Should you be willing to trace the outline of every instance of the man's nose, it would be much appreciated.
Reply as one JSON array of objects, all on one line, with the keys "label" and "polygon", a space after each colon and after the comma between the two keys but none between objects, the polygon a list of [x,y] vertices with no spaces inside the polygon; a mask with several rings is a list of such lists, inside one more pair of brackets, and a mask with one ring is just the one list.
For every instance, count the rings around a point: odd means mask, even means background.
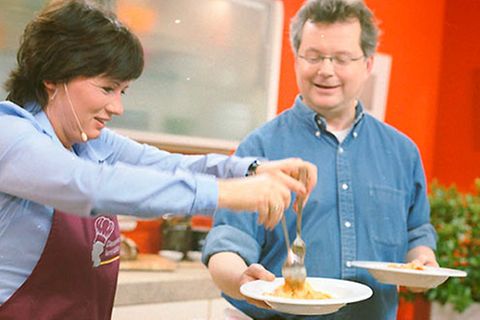
[{"label": "man's nose", "polygon": [[317,73],[320,74],[327,74],[329,75],[334,74],[335,70],[335,66],[332,58],[330,57],[323,57],[323,59],[318,63],[317,68]]}]

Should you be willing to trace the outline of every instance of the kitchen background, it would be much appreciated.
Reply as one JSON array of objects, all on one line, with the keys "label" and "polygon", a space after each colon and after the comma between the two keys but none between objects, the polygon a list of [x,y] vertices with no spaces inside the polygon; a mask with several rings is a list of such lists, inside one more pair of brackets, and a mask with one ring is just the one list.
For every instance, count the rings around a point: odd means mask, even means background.
[{"label": "kitchen background", "polygon": [[[201,146],[214,146],[221,152],[230,152],[248,132],[290,106],[297,92],[293,69],[293,57],[288,41],[288,22],[304,0],[97,0],[115,9],[120,17],[140,36],[146,50],[146,68],[143,76],[132,85],[125,99],[126,109],[125,116],[117,119],[112,125],[124,129],[132,137],[162,146],[162,141],[170,141],[170,147],[192,141],[187,147],[179,150],[186,152],[202,151]],[[420,147],[429,181],[436,178],[443,184],[455,183],[463,190],[472,190],[474,178],[480,176],[480,132],[476,124],[480,122],[480,43],[477,35],[480,28],[480,0],[406,0],[402,1],[366,0],[367,4],[374,10],[383,31],[379,50],[382,54],[377,63],[381,68],[366,90],[365,99],[383,119],[409,135]],[[20,35],[26,23],[43,4],[45,0],[0,0],[0,81],[4,81],[13,63]],[[0,96],[5,96],[4,90],[0,89]]]}]

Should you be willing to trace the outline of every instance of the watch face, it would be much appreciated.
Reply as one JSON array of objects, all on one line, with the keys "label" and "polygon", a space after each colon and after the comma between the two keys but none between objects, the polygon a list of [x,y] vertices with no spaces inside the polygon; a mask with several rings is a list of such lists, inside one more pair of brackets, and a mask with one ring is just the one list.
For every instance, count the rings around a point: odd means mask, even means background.
[{"label": "watch face", "polygon": [[258,160],[255,160],[248,168],[246,176],[252,176],[256,174],[257,167],[261,164],[260,163]]}]

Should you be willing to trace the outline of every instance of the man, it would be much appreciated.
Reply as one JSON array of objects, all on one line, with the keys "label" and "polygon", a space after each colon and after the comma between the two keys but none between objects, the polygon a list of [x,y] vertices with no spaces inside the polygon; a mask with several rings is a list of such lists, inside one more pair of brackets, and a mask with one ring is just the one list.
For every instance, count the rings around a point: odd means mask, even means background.
[{"label": "man", "polygon": [[[313,317],[317,319],[395,319],[398,299],[396,286],[379,283],[364,270],[352,267],[349,263],[354,260],[367,260],[400,262],[418,260],[421,264],[438,266],[433,250],[435,246],[435,232],[429,221],[429,206],[426,194],[426,183],[419,153],[413,142],[400,132],[365,113],[362,104],[357,99],[372,69],[378,34],[372,13],[362,1],[344,0],[310,0],[304,4],[291,22],[291,41],[295,56],[296,77],[300,93],[292,107],[248,136],[238,148],[237,154],[264,157],[271,159],[295,156],[315,163],[318,168],[318,184],[311,194],[303,213],[303,237],[307,246],[306,264],[308,276],[344,279],[365,283],[374,290],[373,296],[365,301],[348,305],[335,314]],[[279,319],[300,318],[257,307],[266,307],[261,301],[245,300],[238,290],[242,283],[258,279],[271,279],[275,276],[281,276],[281,267],[287,257],[281,226],[269,231],[255,224],[254,215],[235,215],[227,211],[219,211],[215,217],[215,225],[209,235],[205,246],[203,261],[209,268],[213,279],[231,303],[248,315],[256,319]],[[295,234],[295,215],[291,208],[286,213],[291,240]]]}]

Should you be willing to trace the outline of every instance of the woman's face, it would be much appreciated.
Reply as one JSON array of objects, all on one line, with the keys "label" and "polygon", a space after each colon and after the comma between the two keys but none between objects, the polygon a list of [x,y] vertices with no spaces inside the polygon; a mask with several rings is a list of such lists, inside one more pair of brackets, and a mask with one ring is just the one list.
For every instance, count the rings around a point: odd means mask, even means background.
[{"label": "woman's face", "polygon": [[52,124],[57,135],[64,146],[70,148],[74,144],[82,141],[82,136],[85,132],[87,139],[96,139],[100,134],[100,132],[112,118],[115,115],[119,115],[123,114],[122,94],[124,94],[130,82],[129,81],[121,82],[102,76],[88,78],[78,77],[64,84],[56,84],[46,108],[47,115]]}]

